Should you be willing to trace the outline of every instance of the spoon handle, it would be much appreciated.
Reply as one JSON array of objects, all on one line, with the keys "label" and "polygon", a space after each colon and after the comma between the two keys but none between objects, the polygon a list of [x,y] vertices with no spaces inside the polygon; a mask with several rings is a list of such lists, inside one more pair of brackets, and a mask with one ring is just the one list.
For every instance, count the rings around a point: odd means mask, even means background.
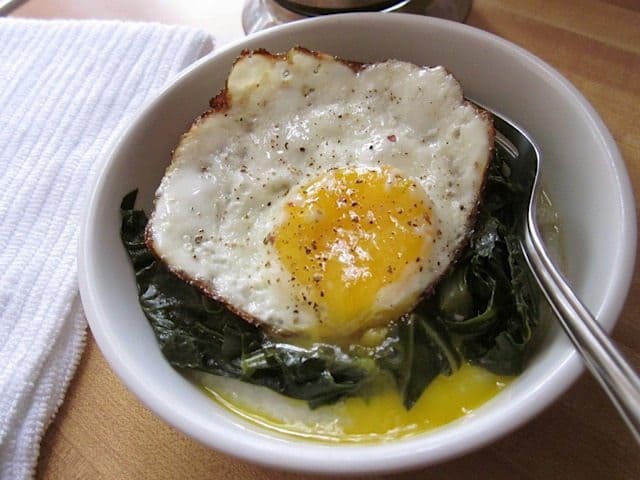
[{"label": "spoon handle", "polygon": [[636,440],[640,445],[640,379],[593,316],[578,298],[548,255],[536,226],[529,217],[522,244],[526,259],[537,281],[564,329],[583,358],[587,367],[607,393],[632,432]]}]

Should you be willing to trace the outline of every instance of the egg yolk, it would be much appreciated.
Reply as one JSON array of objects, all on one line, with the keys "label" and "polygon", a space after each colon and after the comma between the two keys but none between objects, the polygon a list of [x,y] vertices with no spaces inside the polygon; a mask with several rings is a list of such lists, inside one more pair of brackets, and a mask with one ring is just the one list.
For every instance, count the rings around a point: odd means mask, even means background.
[{"label": "egg yolk", "polygon": [[305,292],[302,300],[316,309],[319,321],[314,334],[322,338],[345,337],[368,328],[382,325],[396,319],[412,307],[426,285],[415,285],[414,277],[419,277],[430,254],[435,237],[431,204],[423,188],[417,183],[394,168],[385,166],[377,169],[353,168],[334,169],[302,186],[292,200],[285,205],[285,218],[274,234],[274,243],[281,261],[291,274],[291,280],[300,284]]},{"label": "egg yolk", "polygon": [[430,384],[410,410],[405,408],[400,394],[392,383],[383,384],[380,390],[370,396],[347,397],[332,405],[326,405],[310,412],[305,401],[282,397],[277,398],[270,392],[257,395],[254,390],[248,390],[242,395],[238,395],[234,384],[220,385],[216,388],[204,387],[212,396],[225,407],[244,418],[267,429],[304,439],[322,442],[357,443],[381,442],[413,436],[447,424],[474,411],[505,388],[514,378],[492,374],[480,367],[465,364],[450,376],[440,375]]}]

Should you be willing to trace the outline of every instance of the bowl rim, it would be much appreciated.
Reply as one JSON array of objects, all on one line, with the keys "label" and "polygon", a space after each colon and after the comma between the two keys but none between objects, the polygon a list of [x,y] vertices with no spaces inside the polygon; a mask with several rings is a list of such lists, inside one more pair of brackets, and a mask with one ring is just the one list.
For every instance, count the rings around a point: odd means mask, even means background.
[{"label": "bowl rim", "polygon": [[386,444],[348,445],[327,445],[292,441],[298,447],[288,449],[286,457],[281,454],[282,443],[265,441],[268,437],[237,432],[212,438],[209,430],[196,422],[185,411],[176,412],[171,404],[154,394],[151,388],[132,371],[118,352],[117,340],[104,329],[103,322],[108,322],[108,314],[98,308],[97,293],[90,283],[92,278],[91,251],[95,213],[111,166],[121,154],[122,148],[145,117],[189,76],[204,66],[247,42],[278,35],[282,32],[296,32],[312,24],[328,27],[339,23],[378,22],[421,25],[427,28],[431,25],[444,24],[448,28],[513,51],[555,80],[579,106],[600,136],[599,140],[609,152],[619,190],[619,204],[623,206],[622,247],[614,259],[613,278],[604,296],[598,316],[604,318],[603,327],[610,332],[620,314],[632,280],[637,240],[635,201],[625,164],[609,131],[595,110],[578,90],[555,69],[528,51],[496,35],[471,26],[436,18],[397,13],[355,13],[312,18],[267,29],[223,46],[185,68],[150,99],[128,123],[122,134],[107,148],[90,191],[88,204],[82,220],[78,246],[78,272],[81,297],[87,319],[97,343],[110,367],[137,398],[166,422],[203,444],[232,456],[268,467],[325,474],[355,474],[396,472],[444,461],[466,453],[498,439],[529,421],[553,402],[573,384],[583,369],[581,360],[574,350],[569,351],[545,379],[510,408],[514,410],[524,403],[529,407],[515,419],[492,425],[476,422],[462,443],[453,449],[447,440],[425,446],[424,436],[411,437]]}]

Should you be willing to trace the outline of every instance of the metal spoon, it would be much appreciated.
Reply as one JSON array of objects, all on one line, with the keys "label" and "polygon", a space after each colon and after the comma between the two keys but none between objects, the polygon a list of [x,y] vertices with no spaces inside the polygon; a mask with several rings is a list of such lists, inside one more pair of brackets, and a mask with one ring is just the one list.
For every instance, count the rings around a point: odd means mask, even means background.
[{"label": "metal spoon", "polygon": [[640,379],[593,316],[579,299],[550,257],[544,244],[536,222],[536,202],[540,189],[539,175],[541,160],[541,154],[524,130],[483,105],[473,102],[493,114],[496,131],[496,142],[509,157],[508,162],[515,180],[520,181],[530,192],[528,207],[526,211],[521,234],[521,245],[525,256],[533,275],[564,329],[583,358],[588,369],[605,390],[632,432],[637,442],[640,443]]}]

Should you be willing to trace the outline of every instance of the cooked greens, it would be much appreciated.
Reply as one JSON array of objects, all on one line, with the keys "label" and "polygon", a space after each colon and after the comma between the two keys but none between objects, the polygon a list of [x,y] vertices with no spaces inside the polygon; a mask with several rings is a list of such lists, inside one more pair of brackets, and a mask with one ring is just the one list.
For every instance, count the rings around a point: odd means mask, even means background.
[{"label": "cooked greens", "polygon": [[489,171],[484,201],[469,248],[454,270],[441,284],[435,297],[423,304],[424,315],[441,319],[451,333],[459,337],[458,351],[465,360],[482,366],[492,372],[505,375],[516,375],[522,371],[529,353],[533,331],[539,323],[539,292],[531,276],[520,246],[518,230],[527,195],[518,185],[511,181],[508,165],[496,154]]},{"label": "cooked greens", "polygon": [[449,375],[464,361],[478,364],[495,373],[513,375],[522,371],[532,343],[532,334],[538,323],[538,295],[532,284],[519,244],[517,232],[522,193],[510,179],[509,168],[497,153],[489,170],[483,206],[468,249],[431,296],[423,301],[412,313],[399,319],[379,346],[369,348],[358,346],[343,348],[334,345],[318,344],[305,348],[269,336],[175,276],[145,246],[144,234],[147,218],[143,211],[133,209],[137,192],[132,192],[123,199],[121,206],[122,222],[121,237],[135,269],[141,307],[155,333],[164,356],[176,368],[197,370],[234,378],[264,386],[288,396],[305,400],[313,407],[334,402],[343,397],[363,393],[366,386],[382,375],[392,375],[407,408],[411,408],[431,381],[441,374]]}]

